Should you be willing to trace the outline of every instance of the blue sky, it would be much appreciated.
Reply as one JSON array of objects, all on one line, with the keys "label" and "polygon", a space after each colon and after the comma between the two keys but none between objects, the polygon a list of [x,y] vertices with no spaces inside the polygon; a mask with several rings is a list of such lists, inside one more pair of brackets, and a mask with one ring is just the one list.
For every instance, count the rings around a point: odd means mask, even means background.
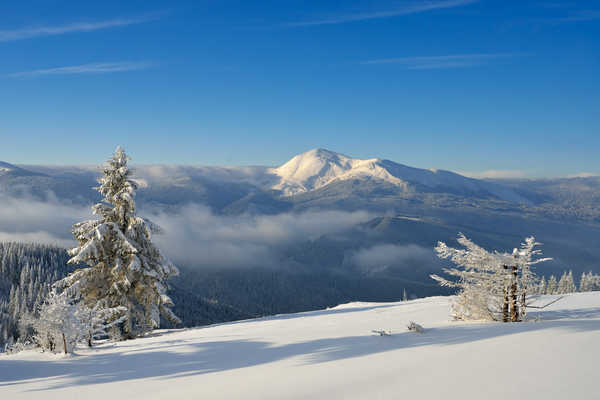
[{"label": "blue sky", "polygon": [[561,176],[585,172],[600,174],[600,1],[508,1],[494,0],[366,1],[263,1],[201,0],[188,2],[134,1],[77,2],[73,1],[5,2],[0,6],[0,160],[16,163],[55,164],[99,164],[121,143],[137,163],[215,165],[278,165],[298,153],[320,146],[359,158],[382,157],[413,166],[474,172],[507,170],[512,175]]}]

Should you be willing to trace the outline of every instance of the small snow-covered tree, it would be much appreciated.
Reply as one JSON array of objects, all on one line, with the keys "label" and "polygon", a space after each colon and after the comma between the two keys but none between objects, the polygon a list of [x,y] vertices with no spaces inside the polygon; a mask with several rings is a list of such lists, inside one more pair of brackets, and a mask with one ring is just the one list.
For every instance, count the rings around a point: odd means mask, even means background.
[{"label": "small snow-covered tree", "polygon": [[77,316],[81,322],[85,335],[85,339],[87,343],[88,347],[92,347],[94,339],[103,336],[108,336],[108,329],[113,327],[125,321],[127,308],[122,306],[111,308],[106,308],[102,307],[102,302],[99,302],[92,308],[86,306],[81,302],[77,311]]},{"label": "small snow-covered tree", "polygon": [[558,282],[557,290],[557,294],[563,294],[568,293],[567,290],[567,275],[566,271],[563,271],[563,273],[561,276],[561,277]]},{"label": "small snow-covered tree", "polygon": [[[159,326],[161,315],[174,324],[180,323],[179,319],[171,310],[173,303],[166,293],[168,289],[167,278],[178,274],[178,270],[160,251],[152,242],[151,235],[160,230],[157,226],[147,220],[136,215],[136,209],[134,200],[137,184],[132,178],[132,172],[127,165],[129,158],[119,146],[110,160],[104,166],[103,175],[98,181],[100,186],[96,188],[104,197],[103,202],[92,206],[93,213],[99,218],[75,224],[73,228],[73,235],[80,245],[68,251],[71,256],[70,264],[88,264],[88,268],[79,269],[58,283],[56,287],[65,290],[73,297],[81,296],[86,307],[93,309],[101,302],[103,309],[125,308],[125,317],[120,326],[122,337],[131,338],[141,335]],[[113,322],[119,317],[113,314]]]},{"label": "small snow-covered tree", "polygon": [[536,294],[540,294],[541,295],[546,294],[547,285],[546,280],[544,276],[542,276],[537,289]]},{"label": "small snow-covered tree", "polygon": [[457,240],[465,249],[455,249],[440,241],[435,249],[440,258],[449,259],[455,264],[456,268],[443,268],[444,272],[457,280],[449,280],[434,274],[430,276],[442,286],[459,288],[459,290],[453,305],[454,318],[459,319],[480,319],[510,321],[516,322],[521,320],[525,317],[527,304],[527,296],[533,294],[538,280],[531,269],[532,265],[548,260],[536,258],[541,252],[535,248],[538,244],[533,237],[526,238],[519,249],[514,249],[512,253],[489,252],[460,234]]},{"label": "small snow-covered tree", "polygon": [[[527,304],[527,295],[535,294],[535,287],[538,283],[538,279],[536,275],[531,269],[532,265],[551,260],[551,258],[539,258],[542,254],[541,250],[534,248],[542,244],[535,241],[535,238],[532,236],[525,239],[519,249],[513,249],[514,262],[519,273],[517,285],[520,293],[519,298],[520,316],[516,317],[520,320],[526,318]],[[514,322],[514,315],[512,319]]]},{"label": "small snow-covered tree", "polygon": [[453,304],[454,318],[467,320],[474,319],[497,320],[502,313],[505,300],[505,290],[509,279],[507,275],[503,273],[503,261],[498,254],[489,252],[477,245],[462,234],[460,234],[457,240],[465,249],[456,249],[449,247],[444,242],[439,242],[435,250],[440,258],[449,259],[458,267],[454,268],[443,268],[445,273],[456,278],[456,280],[449,280],[434,274],[430,276],[441,285],[447,287],[454,287],[460,289]]},{"label": "small snow-covered tree", "polygon": [[573,276],[571,271],[568,272],[564,271],[558,283],[557,295],[558,294],[564,294],[576,292],[576,285],[575,287]]},{"label": "small snow-covered tree", "polygon": [[30,321],[35,332],[34,339],[42,348],[53,352],[57,352],[62,350],[65,354],[73,352],[77,343],[85,335],[85,328],[78,317],[78,307],[68,296],[60,295],[55,292],[51,292],[46,301],[41,306],[37,318],[31,318]]},{"label": "small snow-covered tree", "polygon": [[588,291],[589,284],[587,278],[587,274],[584,272],[583,272],[580,279],[579,290],[580,292],[584,292]]},{"label": "small snow-covered tree", "polygon": [[600,290],[600,275],[593,274],[590,270],[587,274],[584,272],[581,277],[580,281],[580,285],[579,292],[587,292],[591,291]]},{"label": "small snow-covered tree", "polygon": [[555,275],[551,275],[548,281],[546,292],[546,294],[557,294],[558,288],[558,284],[557,279]]},{"label": "small snow-covered tree", "polygon": [[572,293],[577,292],[577,288],[574,282],[573,273],[571,269],[567,275],[567,283],[566,287],[567,289],[567,293]]}]

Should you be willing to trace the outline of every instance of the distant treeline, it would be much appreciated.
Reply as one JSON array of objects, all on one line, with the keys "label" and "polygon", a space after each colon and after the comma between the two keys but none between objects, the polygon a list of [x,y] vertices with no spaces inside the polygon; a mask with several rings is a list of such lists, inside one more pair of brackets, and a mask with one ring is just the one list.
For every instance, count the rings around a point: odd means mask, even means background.
[{"label": "distant treeline", "polygon": [[[262,268],[234,269],[212,269],[181,266],[181,276],[171,280],[169,293],[175,304],[173,311],[182,319],[184,326],[197,326],[282,313],[299,312],[324,308],[351,301],[400,301],[404,288],[412,298],[449,293],[433,284],[426,284],[400,279],[366,277],[349,271],[342,273],[325,269],[321,271]],[[67,275],[78,267],[67,265],[68,255],[65,249],[46,245],[15,243],[0,243],[0,345],[0,349],[17,340],[21,335],[20,321],[26,316],[35,314],[46,297],[53,282]]]},{"label": "distant treeline", "polygon": [[[397,276],[374,277],[358,274],[354,271],[335,271],[325,268],[321,270],[309,269],[290,270],[282,268],[214,269],[180,266],[181,275],[171,280],[169,293],[175,304],[173,311],[182,319],[183,325],[189,327],[276,314],[299,312],[325,308],[352,301],[399,301],[405,289],[410,298],[451,294],[450,290],[436,286],[434,282],[422,283]],[[20,337],[19,322],[23,316],[35,313],[47,295],[52,283],[73,271],[77,267],[67,265],[68,255],[64,249],[47,245],[12,243],[0,243],[0,330],[0,350]],[[549,279],[557,284],[542,282],[541,293],[574,291],[575,283],[570,275],[565,273],[562,279]],[[584,276],[582,290],[600,290],[598,276],[590,273]]]},{"label": "distant treeline", "polygon": [[67,266],[68,255],[64,249],[45,245],[16,243],[12,242],[0,243],[0,349],[4,349],[5,344],[14,342],[20,335],[20,329],[19,322],[23,316],[31,313],[38,309],[48,294],[51,284],[57,280],[62,278],[76,268],[72,266]]}]

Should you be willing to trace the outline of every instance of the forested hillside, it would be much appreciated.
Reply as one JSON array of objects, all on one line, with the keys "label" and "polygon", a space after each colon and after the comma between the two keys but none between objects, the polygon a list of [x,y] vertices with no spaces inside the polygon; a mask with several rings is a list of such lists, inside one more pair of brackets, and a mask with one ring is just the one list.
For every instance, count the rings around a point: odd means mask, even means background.
[{"label": "forested hillside", "polygon": [[52,283],[68,274],[76,268],[72,266],[67,266],[68,255],[64,249],[45,245],[16,243],[12,242],[4,243],[0,242],[0,301],[0,349],[4,348],[5,344],[16,340],[19,336],[19,320],[25,315],[34,311],[45,299]]}]

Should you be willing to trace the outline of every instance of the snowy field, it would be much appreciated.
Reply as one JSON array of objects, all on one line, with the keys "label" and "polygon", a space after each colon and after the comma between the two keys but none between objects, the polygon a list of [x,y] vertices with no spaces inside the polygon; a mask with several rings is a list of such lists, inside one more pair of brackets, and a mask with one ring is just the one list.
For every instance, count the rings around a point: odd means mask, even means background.
[{"label": "snowy field", "polygon": [[[75,356],[58,356],[31,351],[9,356],[0,355],[0,399],[172,399],[462,399],[600,399],[600,292],[570,294],[542,311],[529,313],[539,321],[511,324],[450,322],[448,297],[436,297],[397,303],[353,303],[326,310],[258,319],[185,330],[157,331],[149,337],[127,342],[102,344],[91,350],[80,348]],[[427,328],[424,334],[407,332],[406,325],[412,319]],[[392,336],[379,336],[372,333],[374,329],[391,330]],[[539,304],[547,302],[557,296],[545,296]]]}]

